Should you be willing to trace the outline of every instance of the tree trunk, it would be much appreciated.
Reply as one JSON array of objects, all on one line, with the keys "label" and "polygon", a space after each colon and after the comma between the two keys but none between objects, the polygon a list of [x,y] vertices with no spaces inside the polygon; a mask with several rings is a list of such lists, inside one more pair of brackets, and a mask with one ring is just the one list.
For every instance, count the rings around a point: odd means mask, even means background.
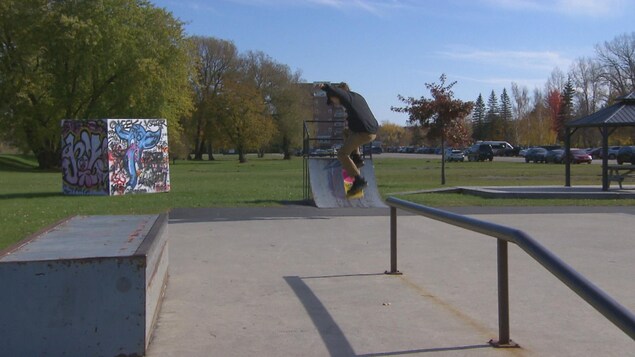
[{"label": "tree trunk", "polygon": [[215,159],[213,155],[213,149],[212,145],[211,140],[210,140],[207,145],[208,161],[214,161]]},{"label": "tree trunk", "polygon": [[39,165],[39,169],[44,170],[60,169],[61,152],[59,150],[55,150],[44,148],[40,148],[33,150]]},{"label": "tree trunk", "polygon": [[247,161],[243,148],[239,147],[237,150],[239,159],[239,163],[246,163]]},{"label": "tree trunk", "polygon": [[282,144],[282,148],[284,156],[284,160],[291,160],[290,145],[288,138],[285,136],[283,136]]},{"label": "tree trunk", "polygon": [[199,161],[203,159],[203,154],[205,146],[205,139],[202,139],[195,148],[194,159]]},{"label": "tree trunk", "polygon": [[445,186],[446,181],[445,172],[445,148],[444,133],[442,128],[441,133],[441,147],[442,151],[441,156],[442,160],[441,177],[441,184]]}]

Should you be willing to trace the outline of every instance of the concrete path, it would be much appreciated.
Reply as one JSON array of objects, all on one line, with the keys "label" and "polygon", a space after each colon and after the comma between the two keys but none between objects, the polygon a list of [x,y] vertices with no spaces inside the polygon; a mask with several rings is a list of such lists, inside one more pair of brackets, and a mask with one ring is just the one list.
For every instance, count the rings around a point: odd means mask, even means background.
[{"label": "concrete path", "polygon": [[[635,352],[635,342],[593,309],[518,248],[510,247],[511,338],[523,348],[502,350],[489,347],[486,341],[497,338],[496,240],[420,217],[400,214],[398,222],[400,277],[382,274],[389,266],[389,219],[387,209],[325,210],[302,206],[276,208],[176,210],[170,214],[170,281],[148,356],[554,356],[632,356]],[[564,208],[495,208],[458,208],[460,213],[524,230],[628,308],[635,312],[635,207],[605,208]]]}]

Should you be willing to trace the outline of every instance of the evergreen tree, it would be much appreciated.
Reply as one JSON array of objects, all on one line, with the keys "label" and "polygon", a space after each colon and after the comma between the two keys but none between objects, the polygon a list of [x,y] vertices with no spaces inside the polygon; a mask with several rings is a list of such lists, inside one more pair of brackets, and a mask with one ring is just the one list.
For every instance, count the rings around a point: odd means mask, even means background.
[{"label": "evergreen tree", "polygon": [[565,133],[564,126],[566,122],[570,121],[573,117],[573,99],[575,92],[571,78],[569,77],[562,91],[561,96],[560,106],[557,117],[557,138],[560,142],[565,140]]},{"label": "evergreen tree", "polygon": [[485,118],[486,128],[484,134],[488,139],[492,139],[496,140],[500,134],[500,109],[498,103],[498,99],[493,89],[488,100],[486,116]]},{"label": "evergreen tree", "polygon": [[476,101],[472,114],[472,122],[473,128],[472,137],[475,141],[484,139],[485,119],[486,114],[486,110],[485,103],[481,94],[480,93]]},{"label": "evergreen tree", "polygon": [[509,141],[511,137],[512,112],[511,100],[505,87],[501,95],[500,116],[500,120],[502,127],[502,131],[503,139]]}]

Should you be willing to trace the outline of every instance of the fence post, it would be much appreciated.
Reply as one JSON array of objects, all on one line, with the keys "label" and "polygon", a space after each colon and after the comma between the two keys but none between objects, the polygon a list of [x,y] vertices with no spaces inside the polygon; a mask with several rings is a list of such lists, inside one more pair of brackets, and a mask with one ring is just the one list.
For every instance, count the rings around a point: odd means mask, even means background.
[{"label": "fence post", "polygon": [[385,271],[385,274],[394,275],[399,275],[403,274],[397,269],[397,208],[392,206],[390,208],[390,246],[391,254],[390,271]]},{"label": "fence post", "polygon": [[498,304],[499,326],[499,338],[497,341],[493,340],[488,341],[493,347],[502,348],[515,348],[520,347],[510,339],[509,303],[509,290],[508,267],[508,242],[502,239],[497,239],[497,254],[498,276]]}]

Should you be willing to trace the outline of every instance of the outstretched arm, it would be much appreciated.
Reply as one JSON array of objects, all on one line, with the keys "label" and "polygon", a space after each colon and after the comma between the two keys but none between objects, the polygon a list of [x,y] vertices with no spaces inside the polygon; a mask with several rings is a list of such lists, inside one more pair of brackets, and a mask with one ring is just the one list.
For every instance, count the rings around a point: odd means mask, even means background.
[{"label": "outstretched arm", "polygon": [[119,123],[118,122],[115,126],[115,131],[118,136],[123,140],[129,140],[130,136],[130,132],[124,130],[122,125]]}]

